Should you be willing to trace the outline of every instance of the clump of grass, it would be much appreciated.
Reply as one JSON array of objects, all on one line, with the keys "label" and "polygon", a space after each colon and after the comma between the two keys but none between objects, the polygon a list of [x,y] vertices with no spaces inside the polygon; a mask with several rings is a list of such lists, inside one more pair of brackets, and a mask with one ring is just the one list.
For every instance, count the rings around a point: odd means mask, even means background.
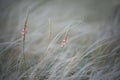
[{"label": "clump of grass", "polygon": [[[8,50],[6,50],[6,54],[2,55],[3,57],[0,56],[1,73],[0,79],[2,80],[7,79],[9,80],[10,78],[6,76],[10,76],[14,75],[17,76],[16,80],[75,80],[101,80],[99,79],[106,80],[110,80],[119,79],[119,69],[120,65],[119,63],[120,59],[119,56],[120,58],[119,52],[120,54],[120,48],[119,41],[120,39],[116,37],[112,37],[108,38],[108,37],[101,39],[95,39],[93,35],[90,35],[93,33],[86,33],[82,35],[78,35],[74,37],[73,34],[71,37],[72,32],[69,33],[70,38],[69,39],[69,44],[63,48],[60,47],[60,41],[62,40],[61,36],[65,34],[64,38],[62,39],[66,39],[68,32],[66,32],[66,29],[68,30],[70,26],[69,26],[63,30],[62,30],[51,39],[50,43],[46,46],[47,48],[47,50],[43,52],[44,56],[41,57],[42,53],[35,55],[33,55],[29,58],[26,57],[26,64],[21,63],[24,62],[22,58],[23,54],[18,54],[22,52],[18,50],[20,49],[13,50],[16,48],[12,48]],[[20,63],[17,63],[17,61],[21,60]],[[13,53],[17,53],[14,57]],[[8,60],[6,60],[3,58],[4,57]],[[11,55],[10,53],[12,53],[12,57]],[[94,40],[92,41],[89,40]]]}]

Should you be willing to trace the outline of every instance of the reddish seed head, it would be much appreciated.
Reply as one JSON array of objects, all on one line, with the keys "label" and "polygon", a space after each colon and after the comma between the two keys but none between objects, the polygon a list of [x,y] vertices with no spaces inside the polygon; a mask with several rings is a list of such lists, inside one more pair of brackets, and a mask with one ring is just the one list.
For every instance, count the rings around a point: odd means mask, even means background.
[{"label": "reddish seed head", "polygon": [[28,16],[27,14],[27,17],[25,21],[24,28],[23,28],[21,33],[23,40],[25,40],[25,36],[26,36],[28,30],[27,29]]},{"label": "reddish seed head", "polygon": [[61,47],[63,48],[67,43],[67,39],[68,38],[64,39],[63,40],[61,43]]},{"label": "reddish seed head", "polygon": [[22,29],[22,30],[21,34],[23,39],[25,39],[25,36],[27,32],[27,29],[26,28]]},{"label": "reddish seed head", "polygon": [[61,43],[61,47],[63,48],[68,42],[67,38],[68,34],[68,31],[66,31],[64,37],[64,38]]}]

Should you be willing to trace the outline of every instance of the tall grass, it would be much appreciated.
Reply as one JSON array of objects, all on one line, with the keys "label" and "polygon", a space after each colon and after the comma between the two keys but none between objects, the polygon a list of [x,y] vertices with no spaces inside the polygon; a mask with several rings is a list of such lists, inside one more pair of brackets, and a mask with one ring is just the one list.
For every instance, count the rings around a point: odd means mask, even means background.
[{"label": "tall grass", "polygon": [[[13,6],[10,6],[11,10],[9,11],[9,8],[5,7],[4,12],[5,14],[8,10],[9,13],[6,21],[7,25],[3,24],[5,27],[4,38],[2,35],[0,38],[0,80],[120,80],[120,49],[119,26],[119,8],[116,14],[117,18],[112,16],[112,12],[114,12],[114,6],[118,5],[119,1],[113,3],[109,3],[112,1],[105,0],[100,2],[99,1],[100,5],[96,6],[97,2],[95,0],[85,1],[80,0],[80,1],[75,0],[75,1],[70,0],[69,2],[66,0],[64,1],[60,0],[56,1],[52,0],[50,1],[46,1],[38,0],[34,1],[26,1],[16,2],[12,1]],[[23,60],[23,48],[22,39],[20,35],[22,29],[24,25],[25,16],[28,9],[30,7],[29,21],[27,25],[28,27],[28,32],[26,38],[24,50],[24,54],[25,60]],[[62,40],[66,37],[66,31],[67,33],[67,44],[61,49],[61,44]],[[6,35],[9,34],[10,38]],[[17,23],[14,21],[17,20]],[[5,4],[8,5],[8,3]],[[3,2],[5,5],[4,1]]]}]

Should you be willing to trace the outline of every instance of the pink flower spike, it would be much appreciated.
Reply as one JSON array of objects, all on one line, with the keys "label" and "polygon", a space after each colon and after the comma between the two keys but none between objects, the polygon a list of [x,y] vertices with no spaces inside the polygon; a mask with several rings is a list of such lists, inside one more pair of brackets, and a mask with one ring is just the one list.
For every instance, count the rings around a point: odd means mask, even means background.
[{"label": "pink flower spike", "polygon": [[64,39],[61,44],[62,49],[67,43],[67,40]]},{"label": "pink flower spike", "polygon": [[25,39],[25,35],[27,34],[27,29],[26,28],[22,29],[22,30],[21,34],[23,39]]},{"label": "pink flower spike", "polygon": [[27,17],[25,21],[24,28],[23,27],[21,34],[24,41],[25,39],[25,37],[28,31],[27,26],[28,18],[28,14]]},{"label": "pink flower spike", "polygon": [[61,48],[63,48],[68,42],[67,37],[67,33],[66,31],[64,38],[61,43]]}]

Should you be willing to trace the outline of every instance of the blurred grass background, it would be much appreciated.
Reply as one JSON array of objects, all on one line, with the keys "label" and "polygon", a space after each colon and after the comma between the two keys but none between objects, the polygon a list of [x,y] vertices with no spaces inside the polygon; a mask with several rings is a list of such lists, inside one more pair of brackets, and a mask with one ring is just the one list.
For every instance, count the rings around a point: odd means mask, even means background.
[{"label": "blurred grass background", "polygon": [[[25,0],[0,0],[0,80],[119,80],[120,78],[120,37],[119,39],[120,31],[120,9],[119,4],[120,6],[120,0]],[[28,9],[29,11],[28,28],[28,32],[26,36],[25,47],[25,62],[23,59],[21,32],[27,15]],[[64,35],[67,30],[69,30],[68,35],[68,43],[61,49],[60,45],[64,37]]]}]

